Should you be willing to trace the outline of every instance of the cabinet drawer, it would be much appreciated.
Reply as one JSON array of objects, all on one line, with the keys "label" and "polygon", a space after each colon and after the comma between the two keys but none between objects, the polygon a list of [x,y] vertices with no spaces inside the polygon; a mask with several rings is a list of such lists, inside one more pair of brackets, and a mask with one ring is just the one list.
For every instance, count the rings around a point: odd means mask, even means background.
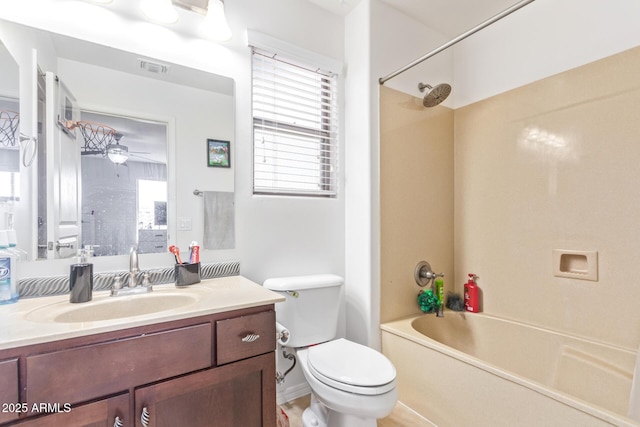
[{"label": "cabinet drawer", "polygon": [[158,243],[154,242],[140,242],[138,246],[138,253],[158,253],[166,251],[166,241]]},{"label": "cabinet drawer", "polygon": [[275,311],[266,311],[260,313],[216,321],[216,332],[217,364],[220,365],[242,359],[266,353],[275,350],[276,341],[275,336]]},{"label": "cabinet drawer", "polygon": [[0,377],[2,384],[0,388],[0,404],[9,406],[5,407],[3,406],[0,412],[0,423],[3,422],[12,420],[17,418],[19,414],[18,410],[10,405],[19,403],[18,372],[18,359],[11,359],[9,360],[0,361]]},{"label": "cabinet drawer", "polygon": [[138,238],[139,242],[147,242],[166,243],[167,237],[167,230],[138,230]]},{"label": "cabinet drawer", "polygon": [[28,402],[76,403],[119,392],[143,384],[168,378],[212,366],[212,323],[204,323],[197,325],[161,332],[127,338],[121,340],[78,347],[60,351],[31,356],[26,358],[27,374],[26,389]]}]

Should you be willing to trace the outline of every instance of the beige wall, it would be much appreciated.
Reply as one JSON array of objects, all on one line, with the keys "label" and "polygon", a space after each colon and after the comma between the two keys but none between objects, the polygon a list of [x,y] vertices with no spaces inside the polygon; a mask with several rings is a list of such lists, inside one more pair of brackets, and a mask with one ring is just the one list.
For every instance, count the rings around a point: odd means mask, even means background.
[{"label": "beige wall", "polygon": [[[381,160],[382,202],[382,321],[417,312],[413,299],[418,291],[411,278],[413,264],[423,257],[447,274],[453,255],[446,237],[451,234],[446,195],[451,187],[449,172],[455,169],[455,288],[460,293],[468,272],[477,273],[484,296],[484,311],[634,349],[640,342],[640,287],[635,268],[640,256],[640,137],[640,47],[461,108],[454,111],[455,159],[452,163],[446,149],[430,151],[438,135],[451,135],[437,116],[443,108],[419,111],[409,108],[408,95],[404,105],[400,95],[382,92],[381,109],[382,123]],[[551,252],[555,249],[598,251],[599,281],[554,277]],[[414,118],[421,114],[432,114],[423,121]],[[450,273],[444,283],[451,286]]]},{"label": "beige wall", "polygon": [[417,302],[418,287],[413,277],[416,264],[423,260],[428,261],[436,272],[445,272],[445,289],[452,284],[453,256],[453,110],[442,106],[429,109],[422,107],[420,99],[383,86],[380,95],[381,115],[380,181],[381,201],[381,323],[420,312]]},{"label": "beige wall", "polygon": [[[478,283],[483,290],[485,310],[499,315],[570,332],[611,343],[636,348],[640,340],[640,289],[635,268],[640,258],[640,170],[640,47],[531,84],[457,110],[455,114],[455,161],[456,179],[455,249],[456,283],[461,283],[466,272],[474,272],[480,276]],[[599,254],[599,278],[598,282],[554,277],[552,265],[553,249],[594,250]]]}]

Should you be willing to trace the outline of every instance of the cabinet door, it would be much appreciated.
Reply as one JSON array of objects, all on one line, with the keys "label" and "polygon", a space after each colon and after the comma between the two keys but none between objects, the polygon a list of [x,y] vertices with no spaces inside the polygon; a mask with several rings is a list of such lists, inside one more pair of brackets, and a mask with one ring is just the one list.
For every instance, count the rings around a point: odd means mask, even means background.
[{"label": "cabinet door", "polygon": [[[275,353],[266,354],[220,367],[207,370],[139,389],[135,391],[136,427],[174,427],[178,426],[201,427],[228,427],[232,426],[255,427],[275,427]],[[149,417],[141,417],[144,412]]]},{"label": "cabinet door", "polygon": [[[118,396],[83,405],[66,407],[63,405],[58,408],[61,412],[29,419],[12,425],[23,427],[66,427],[70,426],[79,427],[120,427],[133,425],[127,419],[129,412],[129,394],[127,393]],[[121,424],[117,424],[116,417],[119,419]],[[41,410],[47,409],[44,405]],[[31,414],[37,413],[33,410]]]},{"label": "cabinet door", "polygon": [[2,382],[2,386],[0,386],[0,404],[2,404],[2,409],[0,412],[0,423],[12,420],[18,418],[20,406],[18,379],[18,359],[12,359],[10,360],[0,361],[0,377]]}]

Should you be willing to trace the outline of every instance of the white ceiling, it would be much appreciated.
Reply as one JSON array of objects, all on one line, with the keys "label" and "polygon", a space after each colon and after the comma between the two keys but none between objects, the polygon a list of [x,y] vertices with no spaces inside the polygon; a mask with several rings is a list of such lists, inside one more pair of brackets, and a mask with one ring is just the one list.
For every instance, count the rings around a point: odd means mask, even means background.
[{"label": "white ceiling", "polygon": [[[452,39],[461,34],[517,3],[517,0],[381,0],[389,5],[421,22],[426,26]],[[313,3],[336,14],[345,15],[351,11],[361,0],[308,0]]]}]

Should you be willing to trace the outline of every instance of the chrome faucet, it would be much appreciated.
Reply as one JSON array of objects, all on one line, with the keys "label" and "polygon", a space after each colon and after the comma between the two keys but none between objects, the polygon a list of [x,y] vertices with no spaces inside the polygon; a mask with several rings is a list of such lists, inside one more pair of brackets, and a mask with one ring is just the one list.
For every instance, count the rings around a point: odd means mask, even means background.
[{"label": "chrome faucet", "polygon": [[118,275],[115,276],[111,291],[111,296],[126,295],[141,293],[145,293],[153,291],[153,287],[150,281],[149,274],[145,272],[143,275],[142,285],[138,285],[138,276],[140,272],[138,254],[136,246],[132,246],[130,251],[128,280],[127,287],[123,287],[122,278]]},{"label": "chrome faucet", "polygon": [[137,285],[137,277],[140,270],[139,267],[139,262],[137,248],[135,245],[131,247],[129,257],[129,279],[128,284],[129,288],[135,288]]}]

